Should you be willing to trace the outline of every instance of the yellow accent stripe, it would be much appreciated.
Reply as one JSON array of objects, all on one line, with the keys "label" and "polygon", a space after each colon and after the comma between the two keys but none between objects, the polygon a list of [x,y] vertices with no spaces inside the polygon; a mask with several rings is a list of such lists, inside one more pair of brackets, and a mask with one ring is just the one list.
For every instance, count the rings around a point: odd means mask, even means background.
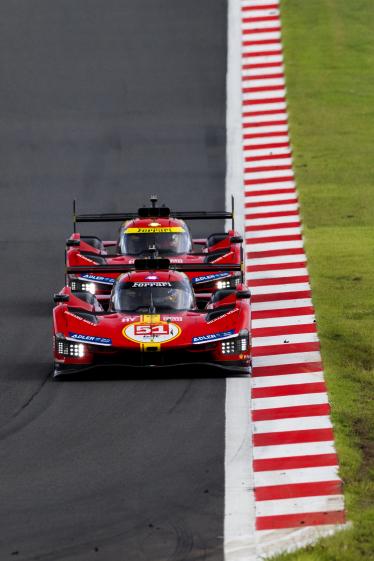
[{"label": "yellow accent stripe", "polygon": [[181,227],[149,227],[139,228],[131,227],[126,229],[125,228],[125,233],[128,234],[139,234],[156,233],[154,234],[161,233],[182,233],[186,231]]},{"label": "yellow accent stripe", "polygon": [[[142,343],[140,344],[140,348],[141,352],[160,352],[161,348],[161,344],[159,343],[155,343],[151,342],[153,343]],[[155,348],[158,350],[154,351],[149,351],[150,348],[155,349]]]},{"label": "yellow accent stripe", "polygon": [[157,314],[153,314],[149,315],[142,315],[140,321],[144,323],[151,324],[153,324],[160,323],[161,319],[161,316]]}]

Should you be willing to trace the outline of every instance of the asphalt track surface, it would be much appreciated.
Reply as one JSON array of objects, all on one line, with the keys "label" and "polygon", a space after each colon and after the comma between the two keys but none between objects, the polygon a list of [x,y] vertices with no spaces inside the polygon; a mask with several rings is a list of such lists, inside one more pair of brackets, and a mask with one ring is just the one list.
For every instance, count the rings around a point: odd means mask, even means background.
[{"label": "asphalt track surface", "polygon": [[[174,208],[217,210],[224,207],[225,143],[226,3],[222,0],[104,0],[36,0],[32,2],[3,0],[0,6],[0,194],[1,307],[0,390],[0,560],[112,560],[116,561],[222,559],[225,380],[204,376],[188,378],[173,371],[170,379],[143,379],[57,383],[51,382],[51,296],[63,283],[63,244],[71,229],[70,213],[72,198],[77,198],[81,211],[119,211],[137,207],[154,191]],[[111,235],[116,226],[93,227],[81,231]],[[219,223],[195,231],[198,235],[223,228]]]}]

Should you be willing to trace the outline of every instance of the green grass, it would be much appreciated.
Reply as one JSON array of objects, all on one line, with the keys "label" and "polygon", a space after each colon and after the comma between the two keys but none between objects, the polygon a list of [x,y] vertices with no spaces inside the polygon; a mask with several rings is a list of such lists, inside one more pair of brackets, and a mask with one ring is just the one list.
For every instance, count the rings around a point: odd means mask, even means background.
[{"label": "green grass", "polygon": [[332,414],[349,518],[353,523],[352,527],[301,551],[275,558],[284,561],[368,561],[374,559],[374,337],[374,168],[373,164],[374,142],[374,0],[283,0],[281,5],[291,132],[295,167],[300,198],[307,252],[327,382],[332,406]]}]

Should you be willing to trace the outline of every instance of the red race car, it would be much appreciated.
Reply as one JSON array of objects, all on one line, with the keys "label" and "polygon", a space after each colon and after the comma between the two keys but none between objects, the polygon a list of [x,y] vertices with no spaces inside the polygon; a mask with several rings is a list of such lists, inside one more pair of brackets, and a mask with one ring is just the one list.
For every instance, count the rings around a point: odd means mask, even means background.
[{"label": "red race car", "polygon": [[[88,272],[76,275],[69,274],[67,282],[73,291],[86,291],[96,294],[98,298],[108,298],[115,280],[116,274],[102,274],[96,266],[106,264],[111,265],[134,264],[135,259],[148,256],[168,257],[173,264],[240,264],[242,269],[236,272],[219,270],[213,273],[209,268],[196,270],[190,269],[187,274],[193,285],[196,293],[208,295],[215,290],[225,288],[234,288],[243,281],[244,257],[242,244],[243,240],[234,229],[233,210],[229,212],[171,212],[169,208],[156,206],[157,196],[151,196],[152,207],[139,208],[138,213],[116,214],[76,214],[74,208],[74,225],[78,222],[93,222],[124,221],[119,231],[118,241],[104,241],[94,236],[82,236],[76,232],[67,240],[66,261],[67,266],[92,266]],[[212,234],[206,239],[193,239],[185,220],[203,219],[232,218],[232,229],[227,232]]]},{"label": "red race car", "polygon": [[[251,365],[250,352],[250,292],[241,282],[236,288],[216,290],[203,310],[198,308],[192,286],[184,271],[190,269],[188,264],[172,265],[168,259],[137,259],[133,265],[98,265],[99,274],[116,273],[117,277],[112,290],[108,308],[104,310],[95,295],[87,291],[74,292],[67,286],[55,296],[54,321],[54,379],[73,377],[97,366],[116,366],[123,375],[133,368],[174,367],[184,365],[196,365],[214,367],[224,373],[237,374],[249,374]],[[68,273],[86,273],[86,267],[68,268]],[[212,272],[217,270],[217,265],[202,265]],[[222,265],[223,269],[228,271],[238,266]]]}]

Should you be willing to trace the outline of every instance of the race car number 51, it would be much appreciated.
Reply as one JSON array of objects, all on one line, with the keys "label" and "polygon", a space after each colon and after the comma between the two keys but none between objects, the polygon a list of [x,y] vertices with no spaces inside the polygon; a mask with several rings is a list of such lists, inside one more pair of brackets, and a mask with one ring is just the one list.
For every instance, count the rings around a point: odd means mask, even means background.
[{"label": "race car number 51", "polygon": [[131,341],[141,343],[155,342],[160,343],[165,343],[177,338],[181,333],[181,328],[176,324],[169,322],[160,321],[158,324],[150,324],[139,322],[132,323],[123,328],[122,333],[124,337]]},{"label": "race car number 51", "polygon": [[134,326],[134,334],[137,335],[169,335],[170,331],[170,326],[169,324],[151,325],[139,325],[139,324]]}]

